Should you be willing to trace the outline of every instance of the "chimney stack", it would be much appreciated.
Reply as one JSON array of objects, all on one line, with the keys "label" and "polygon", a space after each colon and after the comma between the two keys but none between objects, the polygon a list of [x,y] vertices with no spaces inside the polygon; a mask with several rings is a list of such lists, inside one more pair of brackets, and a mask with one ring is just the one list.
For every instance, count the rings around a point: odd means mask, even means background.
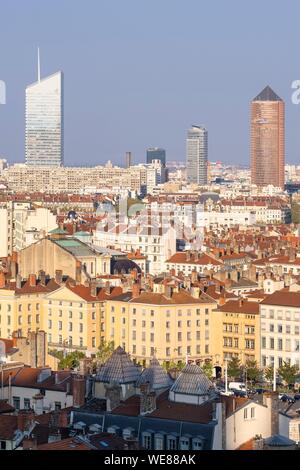
[{"label": "chimney stack", "polygon": [[140,293],[140,284],[141,283],[137,282],[133,284],[132,289],[132,297],[135,298],[139,297]]},{"label": "chimney stack", "polygon": [[84,405],[85,401],[85,385],[86,385],[84,376],[79,375],[73,375],[73,406],[78,408]]},{"label": "chimney stack", "polygon": [[45,271],[41,270],[40,269],[39,274],[40,284],[44,286],[46,285],[46,275]]},{"label": "chimney stack", "polygon": [[62,270],[56,270],[55,273],[55,281],[57,284],[61,284],[62,282],[62,274],[63,274]]},{"label": "chimney stack", "polygon": [[75,281],[76,279],[76,284],[81,284],[81,262],[77,260],[76,263],[76,274]]},{"label": "chimney stack", "polygon": [[5,275],[3,271],[0,271],[0,288],[4,288],[6,284],[6,280]]},{"label": "chimney stack", "polygon": [[97,297],[97,285],[95,281],[92,281],[90,285],[90,292],[92,297]]},{"label": "chimney stack", "polygon": [[31,287],[35,287],[36,285],[36,275],[34,274],[30,274],[29,277],[29,286]]}]

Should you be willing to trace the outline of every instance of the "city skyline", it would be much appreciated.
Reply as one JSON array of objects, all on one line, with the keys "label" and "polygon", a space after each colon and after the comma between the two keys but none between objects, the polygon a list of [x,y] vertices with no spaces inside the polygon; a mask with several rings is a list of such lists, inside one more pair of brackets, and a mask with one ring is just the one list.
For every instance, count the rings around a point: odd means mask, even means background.
[{"label": "city skyline", "polygon": [[[41,46],[45,76],[58,69],[64,70],[66,79],[66,95],[65,164],[70,165],[85,163],[96,164],[111,160],[115,163],[123,163],[125,151],[130,148],[134,162],[144,162],[146,147],[165,147],[170,161],[185,159],[185,133],[191,122],[202,122],[210,131],[210,157],[212,161],[220,160],[230,163],[249,163],[249,120],[248,103],[257,90],[270,83],[286,103],[287,163],[297,163],[300,143],[298,138],[299,106],[293,105],[291,99],[291,82],[298,78],[292,47],[287,55],[287,44],[293,44],[297,29],[296,19],[283,9],[269,11],[266,6],[260,4],[261,18],[267,13],[273,17],[267,37],[262,20],[257,18],[255,5],[245,7],[244,21],[234,25],[233,32],[229,34],[221,19],[223,13],[228,15],[230,27],[230,11],[238,12],[241,7],[233,0],[225,6],[220,6],[220,15],[215,17],[213,8],[207,5],[203,9],[193,1],[194,13],[193,19],[179,2],[172,2],[172,22],[167,21],[170,2],[164,2],[158,11],[155,2],[142,12],[135,0],[125,7],[119,2],[99,6],[97,2],[90,2],[94,13],[91,25],[87,31],[87,15],[77,2],[73,2],[72,16],[75,27],[67,25],[68,9],[65,5],[60,7],[56,37],[51,30],[53,11],[47,5],[40,9],[34,1],[29,1],[26,6],[18,5],[17,14],[13,2],[2,7],[3,17],[8,18],[0,32],[2,60],[1,80],[5,81],[7,88],[7,103],[0,108],[0,124],[2,131],[0,153],[11,162],[24,162],[24,90],[27,84],[32,82],[36,59],[36,47]],[[273,37],[279,23],[285,25],[289,20],[289,29],[285,28],[285,41]],[[17,15],[18,33],[13,35],[7,26],[12,15]],[[202,29],[196,28],[195,20],[200,13],[204,19]],[[234,140],[230,132],[232,118],[236,124],[237,130]],[[81,43],[77,37],[78,28],[87,39]],[[194,47],[199,46],[199,61],[194,60]],[[252,39],[252,25],[255,20],[256,36]],[[155,24],[155,38],[152,29],[146,28],[149,23]],[[232,39],[239,33],[239,45]],[[9,52],[5,49],[7,42],[11,42]],[[182,33],[179,41],[176,35],[179,29]],[[95,27],[100,17],[101,28]],[[280,74],[278,74],[278,56],[280,60]],[[114,8],[119,3],[118,15]],[[254,77],[253,69],[259,71]],[[113,138],[117,131],[118,139]]]}]

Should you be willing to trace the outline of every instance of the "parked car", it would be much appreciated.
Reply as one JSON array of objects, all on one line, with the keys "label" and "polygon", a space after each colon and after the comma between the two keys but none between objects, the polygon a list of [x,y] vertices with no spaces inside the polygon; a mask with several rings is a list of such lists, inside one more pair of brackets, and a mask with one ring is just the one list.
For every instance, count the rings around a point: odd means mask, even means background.
[{"label": "parked car", "polygon": [[[288,396],[290,395],[284,394],[280,394],[279,396],[280,400],[284,402],[292,403],[296,402],[295,401],[294,397]],[[280,396],[281,395],[281,398]]]},{"label": "parked car", "polygon": [[296,400],[300,400],[300,393],[295,393],[294,398]]},{"label": "parked car", "polygon": [[235,396],[238,397],[247,397],[247,392],[244,390],[233,390]]}]

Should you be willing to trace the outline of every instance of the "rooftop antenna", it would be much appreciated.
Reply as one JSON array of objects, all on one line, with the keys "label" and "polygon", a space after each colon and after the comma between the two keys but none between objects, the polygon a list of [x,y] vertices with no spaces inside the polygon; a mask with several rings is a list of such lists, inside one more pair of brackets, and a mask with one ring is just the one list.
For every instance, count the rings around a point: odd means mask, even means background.
[{"label": "rooftop antenna", "polygon": [[38,46],[38,81],[39,83],[41,79],[40,62],[40,50]]}]

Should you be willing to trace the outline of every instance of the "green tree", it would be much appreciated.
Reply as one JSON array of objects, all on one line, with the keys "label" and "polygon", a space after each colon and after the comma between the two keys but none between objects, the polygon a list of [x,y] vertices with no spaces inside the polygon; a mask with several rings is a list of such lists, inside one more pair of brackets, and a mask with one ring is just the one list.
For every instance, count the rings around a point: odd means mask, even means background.
[{"label": "green tree", "polygon": [[266,368],[264,372],[265,377],[267,381],[271,382],[273,381],[274,373],[274,367],[272,366],[270,366]]},{"label": "green tree", "polygon": [[251,383],[259,378],[261,371],[257,364],[257,361],[255,360],[249,359],[246,361],[245,368],[247,373],[247,377],[251,382]]},{"label": "green tree", "polygon": [[163,361],[162,366],[166,371],[168,371],[174,369],[179,371],[183,369],[185,367],[185,363],[181,362],[181,361],[177,363],[174,361]]},{"label": "green tree", "polygon": [[98,348],[98,350],[96,354],[96,358],[98,366],[104,364],[109,358],[112,354],[115,348],[115,346],[114,341],[108,341],[102,340]]},{"label": "green tree", "polygon": [[239,358],[237,357],[233,357],[228,363],[227,368],[227,372],[229,377],[232,378],[239,378],[241,374],[241,362]]},{"label": "green tree", "polygon": [[58,365],[59,370],[60,369],[74,369],[79,367],[79,360],[85,358],[85,354],[81,351],[76,350],[69,353],[64,357],[62,357]]},{"label": "green tree", "polygon": [[282,378],[284,382],[288,384],[291,383],[295,383],[295,381],[299,372],[299,368],[295,365],[291,365],[283,360],[283,363],[281,367],[279,367],[278,372],[279,374]]},{"label": "green tree", "polygon": [[210,379],[212,379],[213,375],[213,366],[211,362],[211,361],[207,362],[204,362],[201,366],[202,369],[205,375]]}]

